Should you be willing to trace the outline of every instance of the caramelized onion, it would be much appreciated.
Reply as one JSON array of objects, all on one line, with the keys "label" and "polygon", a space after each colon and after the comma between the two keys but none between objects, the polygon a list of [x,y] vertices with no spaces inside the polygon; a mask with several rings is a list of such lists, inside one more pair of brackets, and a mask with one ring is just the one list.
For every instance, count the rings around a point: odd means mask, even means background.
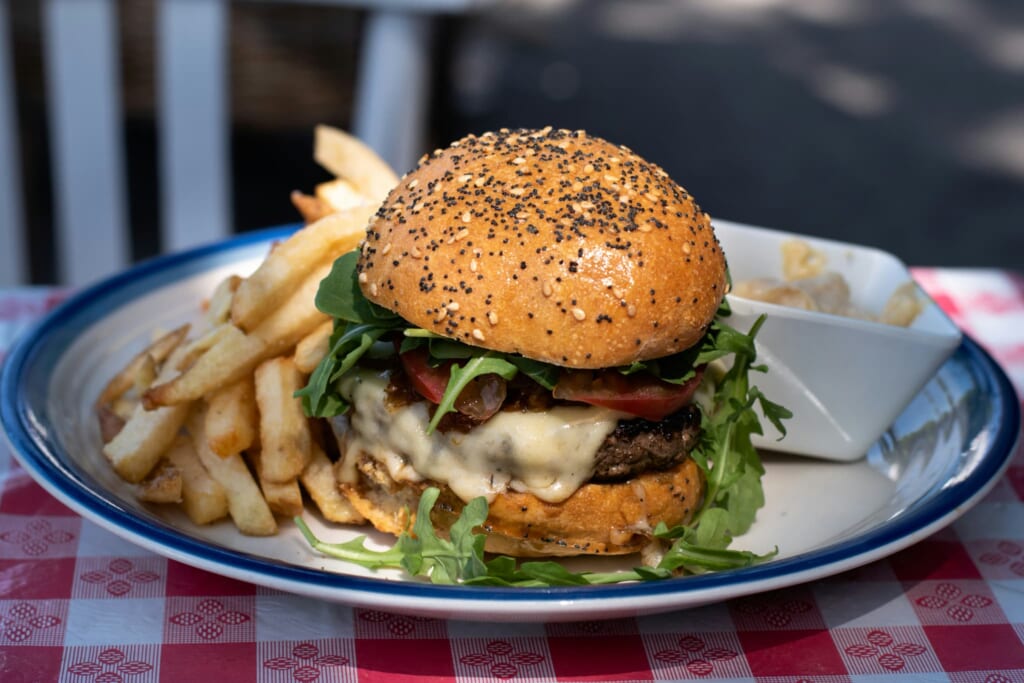
[{"label": "caramelized onion", "polygon": [[478,376],[472,379],[462,391],[455,402],[455,407],[459,412],[477,420],[483,421],[488,419],[500,410],[506,396],[507,390],[506,381],[498,375],[493,373]]}]

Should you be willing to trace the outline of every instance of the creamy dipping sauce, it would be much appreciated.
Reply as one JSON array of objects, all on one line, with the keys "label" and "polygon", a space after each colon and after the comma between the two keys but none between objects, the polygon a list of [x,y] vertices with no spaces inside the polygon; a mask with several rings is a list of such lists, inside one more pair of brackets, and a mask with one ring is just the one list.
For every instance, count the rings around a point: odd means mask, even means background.
[{"label": "creamy dipping sauce", "polygon": [[863,310],[854,305],[849,285],[839,273],[827,270],[827,257],[803,241],[794,239],[782,243],[782,279],[770,278],[756,278],[735,282],[731,293],[739,297],[806,310],[906,327],[910,326],[923,309],[923,302],[918,298],[916,284],[910,280],[895,290],[880,313],[874,313]]}]

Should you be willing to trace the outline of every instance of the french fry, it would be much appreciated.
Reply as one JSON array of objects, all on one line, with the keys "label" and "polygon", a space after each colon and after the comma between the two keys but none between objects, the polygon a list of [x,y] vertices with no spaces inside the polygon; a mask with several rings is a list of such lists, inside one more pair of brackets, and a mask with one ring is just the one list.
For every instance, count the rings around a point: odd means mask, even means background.
[{"label": "french fry", "polygon": [[307,419],[302,410],[301,401],[294,396],[295,391],[303,387],[304,377],[289,357],[277,357],[264,362],[255,370],[255,392],[260,414],[261,471],[264,478],[270,482],[281,483],[296,479],[303,471],[311,457],[312,437]]},{"label": "french fry", "polygon": [[178,503],[182,501],[183,481],[181,471],[167,460],[161,459],[158,464],[150,474],[139,483],[135,496],[141,501],[145,502],[166,504],[171,503]]},{"label": "french fry", "polygon": [[270,482],[263,475],[262,460],[258,450],[249,452],[251,463],[256,471],[260,488],[266,501],[272,512],[276,515],[287,517],[293,517],[303,512],[303,502],[301,490],[297,480],[293,479],[285,482]]},{"label": "french fry", "polygon": [[327,202],[315,196],[305,194],[300,191],[296,190],[291,193],[290,198],[293,205],[299,212],[305,223],[312,223],[335,211]]},{"label": "french fry", "polygon": [[366,204],[330,214],[304,227],[274,247],[255,271],[239,285],[232,302],[231,321],[244,330],[252,330],[277,307],[282,305],[315,267],[355,248],[364,235],[367,222],[376,207]]},{"label": "french fry", "polygon": [[327,320],[296,344],[294,356],[295,365],[300,371],[306,374],[311,374],[329,350],[330,338],[334,328],[333,321]]},{"label": "french fry", "polygon": [[168,450],[165,457],[181,473],[182,487],[181,498],[184,511],[192,522],[199,525],[204,525],[226,517],[229,512],[228,499],[224,489],[208,472],[200,461],[191,441],[187,436],[179,435]]},{"label": "french fry", "polygon": [[145,407],[152,410],[162,406],[173,406],[194,401],[226,384],[232,383],[246,377],[263,358],[273,355],[266,342],[246,334],[232,325],[225,325],[219,340],[196,360],[187,370],[165,382],[156,384],[145,393],[142,400]]},{"label": "french fry", "polygon": [[210,349],[233,335],[234,329],[232,325],[225,323],[209,329],[199,336],[188,341],[182,354],[177,360],[175,368],[182,371],[190,366]]},{"label": "french fry", "polygon": [[252,336],[264,340],[272,349],[271,355],[279,355],[291,350],[300,340],[329,318],[326,314],[322,313],[316,308],[315,299],[321,281],[329,274],[333,261],[322,264],[310,273],[294,293],[259,324],[252,332]]},{"label": "french fry", "polygon": [[314,158],[336,178],[317,185],[312,195],[294,191],[291,198],[307,225],[272,248],[250,277],[227,276],[199,304],[200,322],[190,330],[188,324],[159,337],[111,378],[98,397],[95,407],[104,444],[102,451],[119,477],[133,486],[139,501],[180,504],[192,523],[203,525],[229,516],[242,534],[261,536],[277,533],[276,517],[302,514],[305,495],[313,501],[326,521],[364,524],[365,520],[338,487],[335,468],[325,451],[317,428],[326,426],[305,416],[295,393],[328,352],[335,324],[314,305],[318,289],[337,257],[358,247],[375,209],[400,180],[393,170],[364,143],[338,129],[318,125],[315,132]]},{"label": "french fry", "polygon": [[139,384],[138,380],[141,373],[145,372],[146,366],[155,363],[160,364],[184,340],[190,329],[190,325],[183,325],[178,328],[162,336],[133,357],[125,367],[112,378],[108,382],[97,398],[96,405],[108,405]]},{"label": "french fry", "polygon": [[262,495],[258,486],[241,455],[236,453],[226,458],[220,457],[209,448],[205,432],[205,410],[195,410],[188,420],[188,430],[192,438],[192,445],[201,462],[211,477],[221,485],[227,497],[229,513],[238,530],[247,535],[264,536],[276,533],[277,525],[273,515]]},{"label": "french fry", "polygon": [[[113,439],[103,447],[103,453],[121,478],[132,483],[138,483],[153,469],[162,454],[172,442],[188,416],[189,405],[186,401],[176,405],[160,407],[154,410],[146,410],[142,404],[137,405],[131,416]],[[184,350],[180,345],[166,360],[156,381],[167,380],[177,372],[175,366]]]},{"label": "french fry", "polygon": [[336,128],[324,125],[317,125],[314,132],[314,160],[331,173],[352,183],[369,201],[372,206],[377,207],[398,183],[398,178],[393,169],[362,141]]},{"label": "french fry", "polygon": [[342,211],[368,203],[367,198],[350,182],[343,178],[337,178],[333,180],[318,184],[315,189],[315,194],[317,198],[326,203],[331,212]]},{"label": "french fry", "polygon": [[300,340],[329,318],[315,308],[314,297],[320,281],[329,272],[331,264],[325,263],[311,274],[297,291],[248,335],[232,325],[225,325],[220,328],[222,336],[181,375],[151,387],[143,396],[143,402],[147,409],[197,400],[225,385],[239,380],[251,373],[261,361],[290,351]]},{"label": "french fry", "polygon": [[340,492],[334,472],[334,466],[320,447],[314,442],[311,453],[311,459],[300,477],[300,482],[325,519],[332,522],[347,524],[361,524],[366,520]]},{"label": "french fry", "polygon": [[252,377],[248,376],[213,393],[207,399],[208,407],[205,426],[208,443],[212,451],[222,457],[248,450],[256,441],[259,428],[259,416],[255,396],[255,390]]},{"label": "french fry", "polygon": [[126,419],[117,413],[111,405],[107,404],[102,404],[96,407],[96,412],[99,422],[101,438],[104,444],[109,443],[124,427]]},{"label": "french fry", "polygon": [[219,282],[205,306],[205,317],[210,326],[216,326],[229,321],[232,300],[235,292],[242,281],[241,277],[237,275],[232,275]]}]

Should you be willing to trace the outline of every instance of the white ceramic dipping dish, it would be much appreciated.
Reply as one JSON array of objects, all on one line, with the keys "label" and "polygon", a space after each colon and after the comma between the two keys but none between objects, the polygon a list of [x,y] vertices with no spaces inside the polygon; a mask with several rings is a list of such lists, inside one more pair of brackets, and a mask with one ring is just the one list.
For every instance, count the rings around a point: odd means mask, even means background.
[{"label": "white ceramic dipping dish", "polygon": [[[773,427],[765,421],[765,435],[756,437],[755,445],[761,448],[844,461],[861,458],[960,344],[962,333],[935,303],[921,290],[917,291],[924,308],[908,328],[782,306],[728,295],[733,314],[729,324],[746,332],[762,313],[768,317],[756,338],[759,360],[770,368],[766,375],[754,374],[751,380],[772,400],[790,409],[795,416],[787,422],[787,435],[781,440]],[[782,279],[782,243],[797,238],[827,258],[826,270],[840,274],[850,286],[852,304],[863,310],[879,314],[896,288],[913,278],[906,266],[897,257],[877,249],[723,221],[714,222],[715,231],[726,254],[733,283],[761,277]]]}]

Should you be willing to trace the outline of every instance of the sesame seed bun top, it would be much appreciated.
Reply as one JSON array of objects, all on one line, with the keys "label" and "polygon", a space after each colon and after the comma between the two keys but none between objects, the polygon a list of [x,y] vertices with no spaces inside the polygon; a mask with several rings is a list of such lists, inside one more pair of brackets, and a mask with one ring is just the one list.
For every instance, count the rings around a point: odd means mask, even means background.
[{"label": "sesame seed bun top", "polygon": [[502,131],[467,137],[427,156],[392,190],[369,226],[359,263],[361,289],[368,299],[397,313],[412,324],[468,344],[575,368],[604,368],[665,356],[688,348],[699,340],[714,316],[726,289],[726,262],[707,215],[662,169],[629,150],[584,133],[549,129]]}]

